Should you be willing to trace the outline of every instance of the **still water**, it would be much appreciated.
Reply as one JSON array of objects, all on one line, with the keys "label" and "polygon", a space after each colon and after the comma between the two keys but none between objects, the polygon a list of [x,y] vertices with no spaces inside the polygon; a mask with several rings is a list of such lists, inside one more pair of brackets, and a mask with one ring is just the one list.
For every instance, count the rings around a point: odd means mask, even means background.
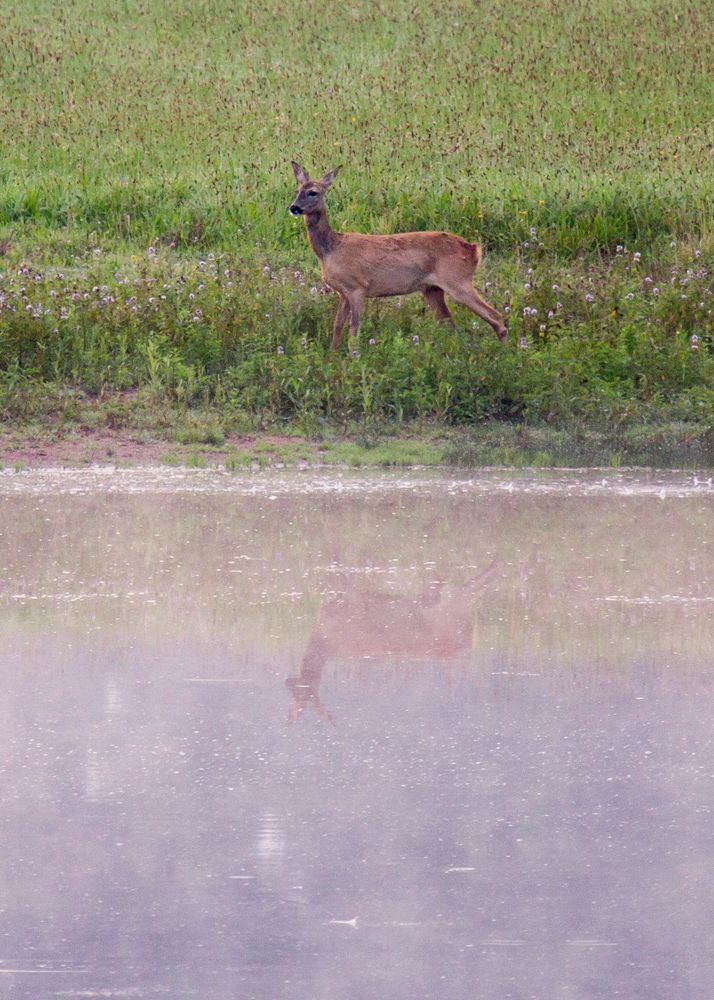
[{"label": "still water", "polygon": [[692,475],[579,474],[375,475],[316,473],[234,475],[198,470],[0,472],[0,658],[5,694],[0,704],[0,998],[149,997],[255,1000],[538,1000],[624,997],[628,1000],[711,1000],[714,993],[714,488]]}]

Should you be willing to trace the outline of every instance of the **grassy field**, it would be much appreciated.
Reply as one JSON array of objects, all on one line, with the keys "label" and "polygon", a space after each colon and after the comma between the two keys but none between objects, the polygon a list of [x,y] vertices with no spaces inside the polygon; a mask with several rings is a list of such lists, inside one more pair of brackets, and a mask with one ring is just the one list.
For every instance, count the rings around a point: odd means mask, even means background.
[{"label": "grassy field", "polygon": [[[21,0],[0,10],[0,109],[4,126],[0,170],[0,417],[8,427],[74,428],[88,409],[109,427],[134,426],[125,395],[139,393],[145,413],[156,407],[156,433],[184,434],[200,414],[209,435],[287,426],[313,438],[338,429],[374,440],[401,427],[516,423],[537,432],[637,435],[642,427],[686,427],[701,442],[714,423],[714,21],[709,0],[557,0],[423,3],[275,4],[116,0],[69,0],[65,5]],[[334,227],[379,232],[442,227],[483,242],[488,255],[476,283],[509,318],[509,341],[499,345],[489,328],[459,308],[456,331],[437,326],[416,297],[368,304],[358,344],[330,356],[328,348],[335,298],[324,290],[301,223],[286,212],[293,194],[292,157],[318,172],[346,164],[330,195]]]}]

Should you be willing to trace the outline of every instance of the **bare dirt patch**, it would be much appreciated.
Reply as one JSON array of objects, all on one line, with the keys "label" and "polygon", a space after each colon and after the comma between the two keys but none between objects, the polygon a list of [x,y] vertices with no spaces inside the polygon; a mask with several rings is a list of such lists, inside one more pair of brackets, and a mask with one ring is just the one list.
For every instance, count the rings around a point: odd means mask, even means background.
[{"label": "bare dirt patch", "polygon": [[101,430],[95,431],[83,428],[61,437],[35,436],[0,432],[0,464],[5,466],[40,467],[75,467],[93,464],[110,465],[202,464],[211,465],[223,465],[228,460],[244,459],[249,462],[255,446],[259,445],[266,459],[271,460],[271,448],[279,450],[302,443],[292,437],[288,438],[275,435],[227,435],[224,443],[220,446],[184,444],[158,439],[140,437],[124,431]]}]

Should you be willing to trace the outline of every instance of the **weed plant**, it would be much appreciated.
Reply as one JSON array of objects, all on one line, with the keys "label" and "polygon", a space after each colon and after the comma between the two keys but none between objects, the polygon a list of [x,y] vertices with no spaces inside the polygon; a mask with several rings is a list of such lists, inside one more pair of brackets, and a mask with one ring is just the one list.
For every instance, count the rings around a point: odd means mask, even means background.
[{"label": "weed plant", "polygon": [[[673,420],[709,424],[714,420],[714,221],[714,79],[710,63],[714,34],[710,0],[562,0],[414,3],[263,5],[179,0],[80,0],[58,7],[47,0],[22,0],[3,13],[0,102],[5,129],[0,164],[0,412],[5,419],[38,418],[82,392],[101,395],[142,388],[180,408],[213,406],[217,442],[229,426],[291,420],[315,431],[321,422],[439,421],[467,425],[492,420],[600,427]],[[483,242],[489,255],[477,278],[488,299],[510,316],[507,345],[458,307],[456,330],[438,326],[415,297],[368,303],[359,342],[331,355],[328,344],[336,302],[323,286],[302,225],[286,213],[293,191],[291,157],[318,171],[347,162],[330,198],[335,228],[379,232],[442,227]]]}]

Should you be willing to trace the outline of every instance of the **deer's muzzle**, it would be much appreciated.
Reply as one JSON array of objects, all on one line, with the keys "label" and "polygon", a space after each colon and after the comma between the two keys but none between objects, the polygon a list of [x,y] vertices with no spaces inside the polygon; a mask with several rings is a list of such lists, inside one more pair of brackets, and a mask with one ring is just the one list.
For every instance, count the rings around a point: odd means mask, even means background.
[{"label": "deer's muzzle", "polygon": [[291,204],[289,208],[290,213],[296,216],[303,214],[303,209],[295,204]]}]

